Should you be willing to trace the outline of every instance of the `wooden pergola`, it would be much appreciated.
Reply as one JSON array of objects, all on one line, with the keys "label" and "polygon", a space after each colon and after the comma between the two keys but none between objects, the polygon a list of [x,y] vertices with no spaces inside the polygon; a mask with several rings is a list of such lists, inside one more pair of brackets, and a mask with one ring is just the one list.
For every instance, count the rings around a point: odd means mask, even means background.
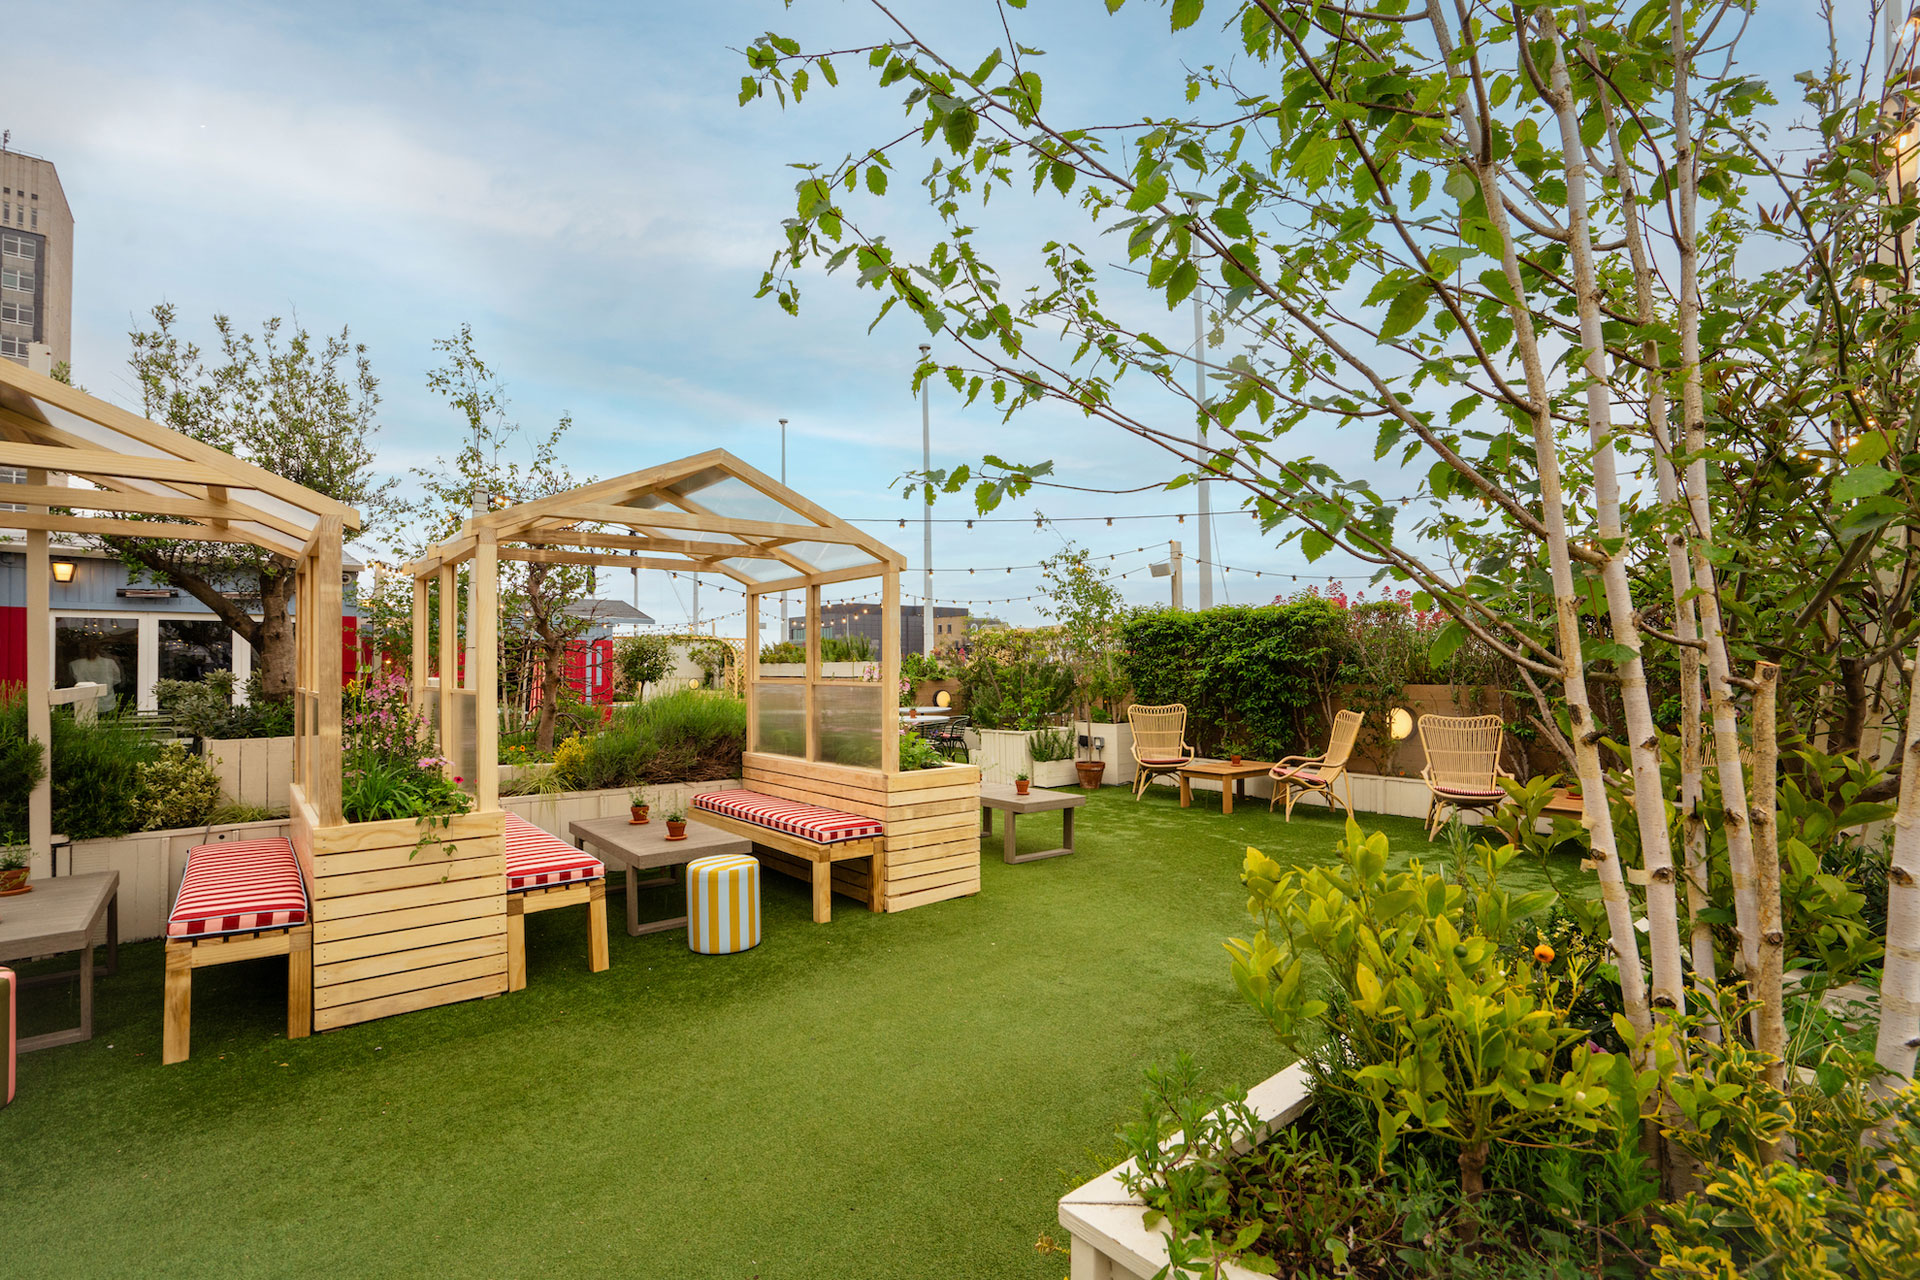
[{"label": "wooden pergola", "polygon": [[[117,536],[252,545],[297,564],[296,639],[299,655],[297,778],[320,808],[337,819],[339,813],[342,561],[344,532],[361,527],[354,509],[215,448],[9,361],[0,360],[0,465],[25,469],[26,483],[0,488],[0,499],[25,506],[23,511],[0,512],[0,527],[25,530],[26,633],[28,732],[41,742],[49,767],[29,799],[29,837],[35,858],[51,853],[51,710],[53,682],[50,534]],[[89,487],[61,484],[62,476],[85,481]]]},{"label": "wooden pergola", "polygon": [[[723,450],[715,450],[469,519],[458,535],[435,546],[409,567],[414,580],[412,685],[418,709],[442,725],[442,749],[473,782],[480,811],[498,807],[498,593],[500,561],[514,561],[709,574],[737,582],[745,593],[747,749],[831,764],[846,764],[898,773],[899,597],[903,555]],[[878,682],[821,675],[819,622],[822,587],[873,577],[882,579],[882,642]],[[805,591],[807,658],[803,676],[763,677],[758,660],[758,608],[761,597],[788,591]],[[469,564],[474,602],[469,620],[475,656],[463,673],[459,659],[458,571]],[[430,591],[437,582],[441,602],[436,689],[428,643]]]}]

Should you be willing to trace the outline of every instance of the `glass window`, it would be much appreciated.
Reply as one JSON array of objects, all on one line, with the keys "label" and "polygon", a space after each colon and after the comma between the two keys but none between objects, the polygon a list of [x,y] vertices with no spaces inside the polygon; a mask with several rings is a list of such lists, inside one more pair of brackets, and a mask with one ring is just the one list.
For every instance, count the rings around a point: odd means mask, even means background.
[{"label": "glass window", "polygon": [[38,210],[35,206],[31,212],[30,229],[37,229],[38,219]]},{"label": "glass window", "polygon": [[33,272],[10,269],[0,269],[0,287],[10,288],[32,293],[35,287],[35,277]]},{"label": "glass window", "polygon": [[232,634],[224,624],[216,621],[177,621],[162,619],[158,625],[158,679],[201,681],[209,672],[232,671]]},{"label": "glass window", "polygon": [[25,338],[18,338],[11,335],[0,334],[0,356],[16,357],[24,361],[28,356],[28,350],[29,340]]},{"label": "glass window", "polygon": [[883,705],[878,684],[865,683],[854,685],[815,685],[815,704],[818,759],[825,762],[868,768],[879,768],[882,714],[890,714],[891,699]]},{"label": "glass window", "polygon": [[138,668],[138,623],[131,619],[84,617],[58,617],[55,624],[55,674],[57,687],[69,687],[86,681],[108,685],[115,699],[130,707],[135,699]]},{"label": "glass window", "polygon": [[7,302],[0,304],[0,321],[6,321],[30,326],[33,322],[34,310],[32,304]]},{"label": "glass window", "polygon": [[15,235],[0,235],[0,253],[30,260],[37,258],[37,246],[27,237]]},{"label": "glass window", "polygon": [[801,685],[780,685],[756,683],[752,689],[758,704],[756,751],[799,757],[805,757],[805,687]]}]

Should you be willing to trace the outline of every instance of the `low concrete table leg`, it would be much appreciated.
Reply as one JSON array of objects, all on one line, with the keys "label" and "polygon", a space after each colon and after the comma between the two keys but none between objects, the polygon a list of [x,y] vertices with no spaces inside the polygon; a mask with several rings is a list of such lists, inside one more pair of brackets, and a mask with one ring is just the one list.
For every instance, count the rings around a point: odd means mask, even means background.
[{"label": "low concrete table leg", "polygon": [[1003,862],[1011,864],[1018,862],[1016,835],[1017,823],[1017,814],[1008,812],[1005,822],[1003,840]]},{"label": "low concrete table leg", "polygon": [[1010,864],[1020,864],[1067,855],[1074,851],[1073,828],[1073,808],[1061,809],[1063,824],[1063,845],[1056,848],[1024,854],[1016,853],[1015,831],[1017,814],[1011,811],[1007,812],[1003,845],[1003,862]]},{"label": "low concrete table leg", "polygon": [[993,832],[993,809],[982,806],[982,834],[990,836]]}]

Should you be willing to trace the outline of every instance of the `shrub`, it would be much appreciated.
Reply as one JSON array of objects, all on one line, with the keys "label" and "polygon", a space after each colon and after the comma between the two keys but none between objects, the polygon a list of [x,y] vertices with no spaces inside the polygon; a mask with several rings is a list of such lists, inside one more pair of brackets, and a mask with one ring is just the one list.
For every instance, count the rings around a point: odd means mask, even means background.
[{"label": "shrub", "polygon": [[157,830],[200,826],[208,822],[219,807],[221,796],[218,778],[203,758],[191,754],[179,743],[168,743],[161,746],[156,757],[137,766],[140,812],[142,829]]},{"label": "shrub", "polygon": [[55,828],[74,839],[116,836],[147,828],[141,808],[140,767],[158,758],[159,746],[139,730],[125,725],[118,717],[103,717],[88,725],[65,713],[53,716],[53,820]]},{"label": "shrub", "polygon": [[28,796],[45,776],[44,744],[28,735],[25,699],[22,685],[0,686],[0,845],[17,843],[26,839]]},{"label": "shrub", "polygon": [[555,781],[565,789],[602,789],[681,781],[699,781],[738,776],[745,743],[745,700],[723,692],[682,689],[624,708],[609,727],[595,736],[571,738],[555,749]]},{"label": "shrub", "polygon": [[792,641],[783,641],[776,644],[765,646],[761,649],[760,662],[767,664],[780,664],[803,663],[806,655],[804,646]]},{"label": "shrub", "polygon": [[1056,658],[1057,633],[1049,629],[987,633],[977,640],[973,656],[961,673],[963,694],[973,726],[978,729],[1029,730],[1045,727],[1064,715],[1072,705],[1075,683],[1072,671]]},{"label": "shrub", "polygon": [[1030,737],[1030,757],[1035,762],[1055,762],[1073,759],[1075,755],[1075,735],[1066,728],[1039,732]]},{"label": "shrub", "polygon": [[899,767],[903,772],[907,772],[940,767],[945,760],[933,745],[918,734],[902,733],[899,739]]},{"label": "shrub", "polygon": [[238,739],[292,735],[293,729],[292,701],[270,699],[261,692],[257,673],[249,681],[249,701],[243,705],[233,704],[234,682],[231,672],[212,672],[200,681],[159,680],[153,685],[156,704],[161,713],[172,718],[186,732],[204,739]]},{"label": "shrub", "polygon": [[672,666],[672,649],[666,638],[659,636],[634,636],[621,639],[614,645],[614,662],[623,682],[636,699],[643,698],[645,686],[663,680]]}]

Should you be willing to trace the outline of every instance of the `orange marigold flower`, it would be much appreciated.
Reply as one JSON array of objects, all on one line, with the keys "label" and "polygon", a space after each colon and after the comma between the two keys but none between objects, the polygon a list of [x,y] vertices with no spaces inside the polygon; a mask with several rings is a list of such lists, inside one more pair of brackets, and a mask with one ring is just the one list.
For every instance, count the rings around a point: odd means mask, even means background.
[{"label": "orange marigold flower", "polygon": [[1543,942],[1536,946],[1533,950],[1533,957],[1536,962],[1543,965],[1550,964],[1555,958],[1555,953],[1552,947]]}]

